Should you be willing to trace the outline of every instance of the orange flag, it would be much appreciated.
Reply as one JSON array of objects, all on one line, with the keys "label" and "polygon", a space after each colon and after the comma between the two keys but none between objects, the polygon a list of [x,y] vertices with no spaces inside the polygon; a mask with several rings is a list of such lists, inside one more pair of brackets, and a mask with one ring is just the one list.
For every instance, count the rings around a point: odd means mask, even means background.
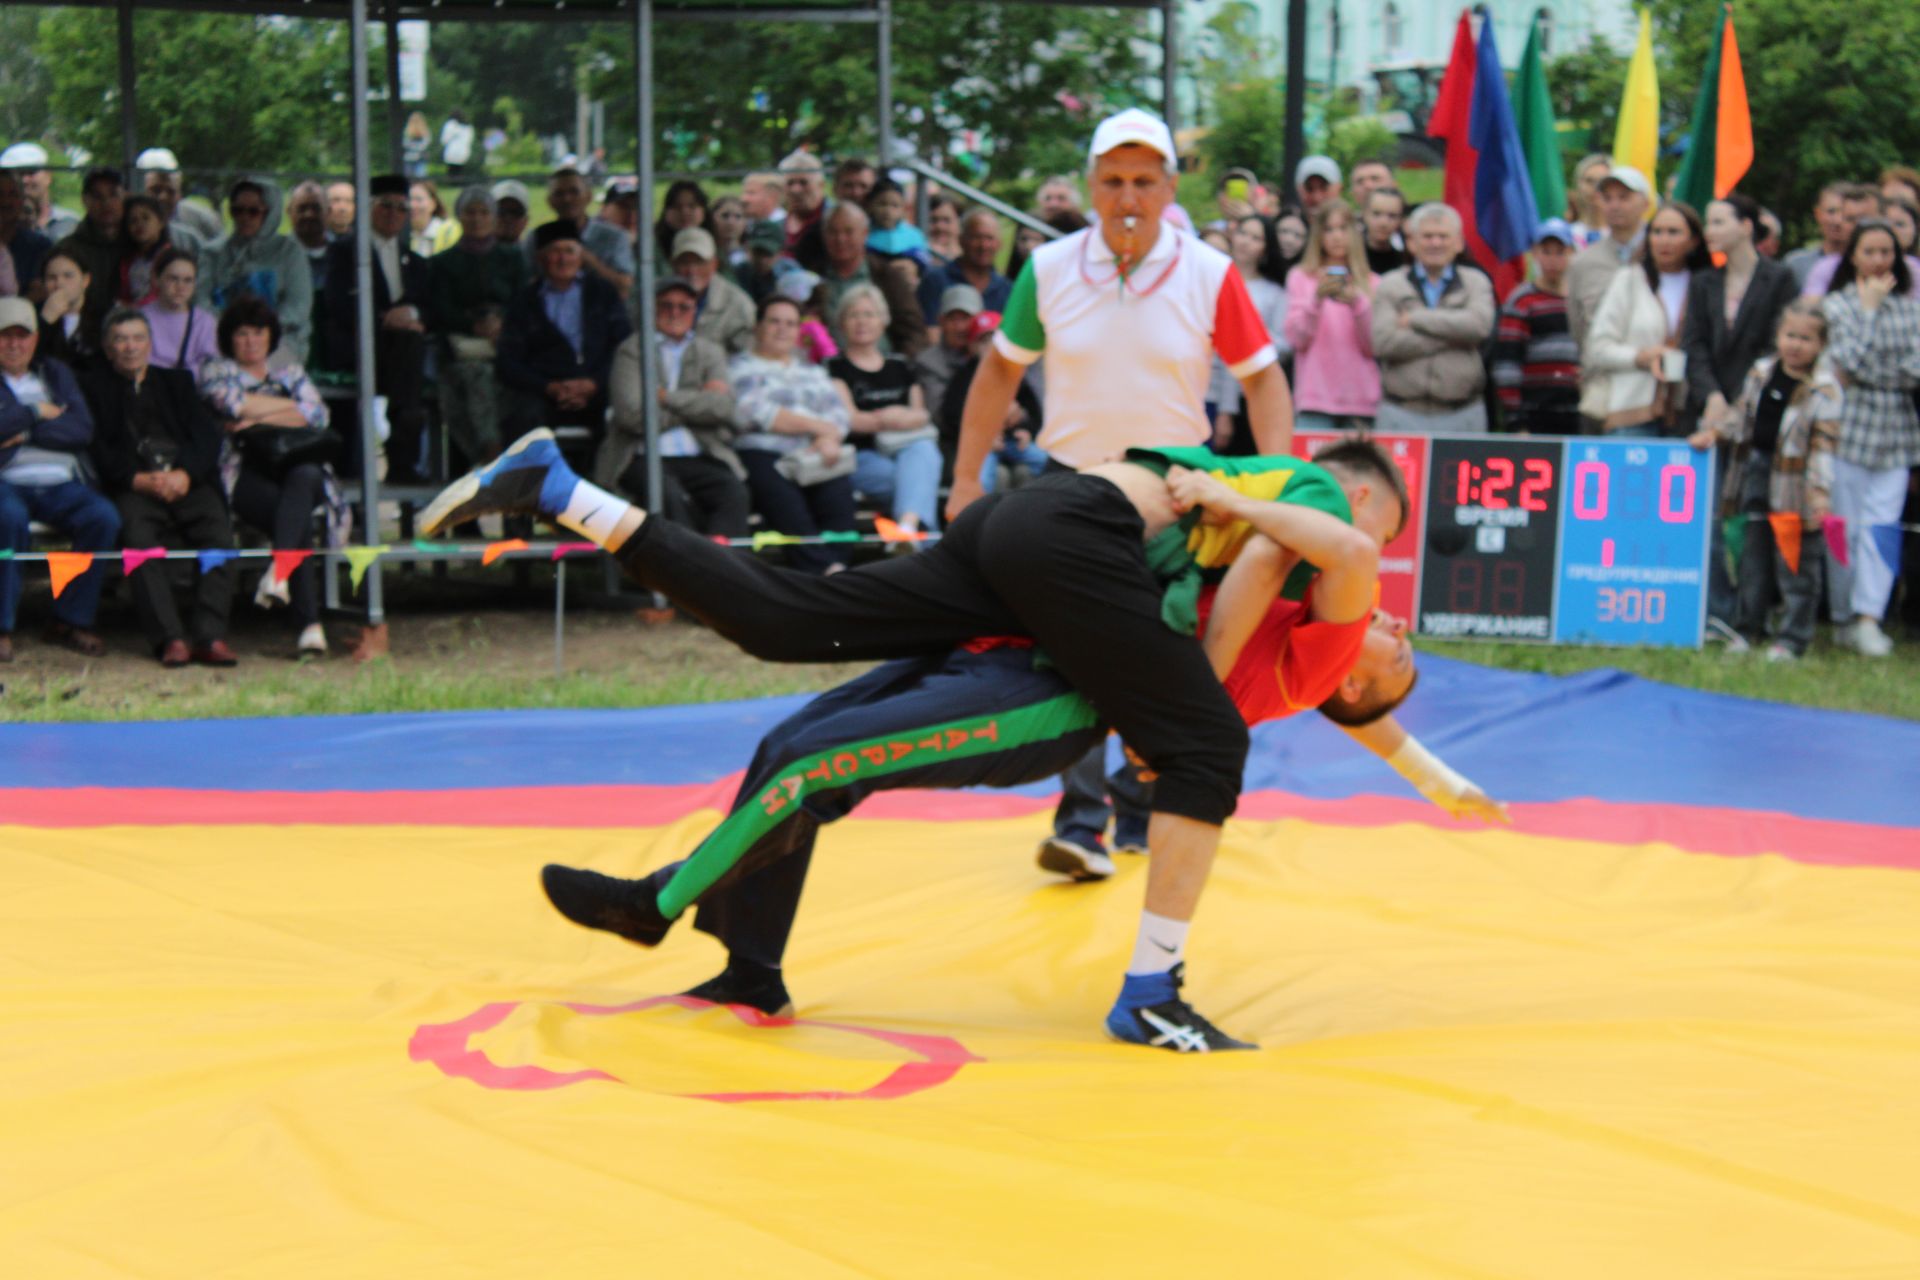
[{"label": "orange flag", "polygon": [[94,553],[70,552],[48,552],[47,556],[53,595],[56,599],[71,582],[90,568],[94,560]]},{"label": "orange flag", "polygon": [[528,549],[529,544],[525,539],[515,538],[493,542],[487,545],[483,551],[482,561],[483,567],[489,566],[502,556],[510,552]]},{"label": "orange flag", "polygon": [[876,532],[883,542],[907,542],[924,540],[928,536],[924,530],[907,530],[887,517],[875,517]]},{"label": "orange flag", "polygon": [[1800,514],[1793,512],[1771,512],[1767,517],[1773,533],[1777,549],[1790,573],[1798,574],[1803,530]]},{"label": "orange flag", "polygon": [[1726,8],[1723,46],[1719,74],[1716,126],[1714,190],[1717,198],[1732,192],[1753,163],[1753,144],[1751,117],[1731,7]]}]

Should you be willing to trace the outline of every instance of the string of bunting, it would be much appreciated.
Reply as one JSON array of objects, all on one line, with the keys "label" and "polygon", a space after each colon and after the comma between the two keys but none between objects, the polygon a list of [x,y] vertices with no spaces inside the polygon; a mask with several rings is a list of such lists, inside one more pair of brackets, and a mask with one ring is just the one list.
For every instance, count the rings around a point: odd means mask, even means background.
[{"label": "string of bunting", "polygon": [[[273,579],[285,582],[309,557],[340,558],[346,561],[353,590],[360,591],[366,572],[376,561],[415,562],[478,560],[486,568],[504,559],[544,559],[557,562],[572,556],[601,554],[599,546],[590,542],[537,542],[514,537],[486,543],[438,543],[416,538],[409,545],[379,544],[315,550],[235,549],[172,550],[158,547],[92,552],[58,551],[28,552],[0,549],[0,561],[47,564],[54,598],[97,563],[119,563],[127,577],[152,561],[195,561],[203,574],[228,563],[270,561]],[[763,531],[744,539],[712,538],[718,545],[758,551],[774,547],[819,545],[880,546],[938,541],[938,535],[902,528],[888,519],[877,519],[875,537],[851,531],[802,536]]]},{"label": "string of bunting", "polygon": [[[1775,544],[1789,572],[1799,574],[1805,523],[1798,512],[1770,512],[1763,517],[1772,531]],[[1878,556],[1897,577],[1900,570],[1902,533],[1920,533],[1920,523],[1886,522],[1868,526]],[[1840,516],[1828,515],[1821,522],[1820,532],[1827,554],[1841,567],[1851,566],[1847,521]],[[1756,514],[1740,513],[1723,519],[1722,530],[1730,571],[1736,571],[1744,549],[1746,529],[1751,519],[1761,518]]]}]

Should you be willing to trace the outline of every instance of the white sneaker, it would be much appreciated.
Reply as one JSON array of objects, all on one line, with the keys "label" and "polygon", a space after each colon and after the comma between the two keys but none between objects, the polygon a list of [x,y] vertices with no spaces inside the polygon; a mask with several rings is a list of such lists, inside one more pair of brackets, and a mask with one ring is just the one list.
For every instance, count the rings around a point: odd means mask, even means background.
[{"label": "white sneaker", "polygon": [[1864,656],[1882,658],[1889,656],[1894,648],[1892,640],[1886,636],[1876,620],[1869,617],[1859,617],[1853,625],[1852,647]]},{"label": "white sneaker", "polygon": [[278,580],[271,570],[262,574],[253,602],[258,609],[269,610],[290,605],[290,590],[287,580]]},{"label": "white sneaker", "polygon": [[1719,619],[1710,616],[1706,619],[1703,638],[1706,643],[1725,643],[1731,648],[1737,644],[1745,645],[1744,638],[1732,626]]},{"label": "white sneaker", "polygon": [[317,622],[304,628],[300,634],[297,644],[298,654],[303,657],[310,656],[325,657],[328,652],[327,640],[322,625]]},{"label": "white sneaker", "polygon": [[1733,631],[1724,643],[1724,653],[1731,655],[1741,655],[1751,653],[1753,646],[1743,635]]},{"label": "white sneaker", "polygon": [[1769,645],[1765,653],[1766,662],[1790,664],[1798,661],[1798,657],[1793,650],[1783,643],[1777,641]]},{"label": "white sneaker", "polygon": [[1043,869],[1068,877],[1077,882],[1104,880],[1114,873],[1115,868],[1111,858],[1098,843],[1089,844],[1078,840],[1055,836],[1042,842],[1037,853],[1037,863]]}]

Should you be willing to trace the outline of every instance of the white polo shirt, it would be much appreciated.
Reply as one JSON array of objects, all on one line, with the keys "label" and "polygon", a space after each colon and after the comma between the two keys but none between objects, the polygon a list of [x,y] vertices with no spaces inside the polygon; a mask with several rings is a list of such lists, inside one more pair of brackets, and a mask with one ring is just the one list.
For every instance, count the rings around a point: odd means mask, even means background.
[{"label": "white polo shirt", "polygon": [[1015,283],[994,342],[1001,355],[1022,366],[1047,357],[1041,449],[1062,463],[1078,470],[1120,457],[1128,447],[1181,447],[1207,444],[1213,436],[1204,403],[1215,352],[1238,379],[1276,362],[1277,354],[1241,278],[1226,255],[1163,222],[1155,246],[1123,280],[1097,225],[1037,248]]}]

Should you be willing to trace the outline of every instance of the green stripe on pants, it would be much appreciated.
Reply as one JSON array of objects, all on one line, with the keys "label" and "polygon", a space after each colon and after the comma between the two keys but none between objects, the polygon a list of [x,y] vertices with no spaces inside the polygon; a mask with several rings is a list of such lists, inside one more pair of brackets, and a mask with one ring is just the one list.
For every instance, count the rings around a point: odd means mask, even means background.
[{"label": "green stripe on pants", "polygon": [[677,917],[732,868],[749,849],[783,820],[789,808],[814,793],[954,758],[982,755],[1059,737],[1098,723],[1092,705],[1078,694],[1067,694],[1000,714],[969,718],[876,738],[813,754],[799,761],[751,802],[739,807],[715,829],[658,894],[658,908],[669,920]]}]

